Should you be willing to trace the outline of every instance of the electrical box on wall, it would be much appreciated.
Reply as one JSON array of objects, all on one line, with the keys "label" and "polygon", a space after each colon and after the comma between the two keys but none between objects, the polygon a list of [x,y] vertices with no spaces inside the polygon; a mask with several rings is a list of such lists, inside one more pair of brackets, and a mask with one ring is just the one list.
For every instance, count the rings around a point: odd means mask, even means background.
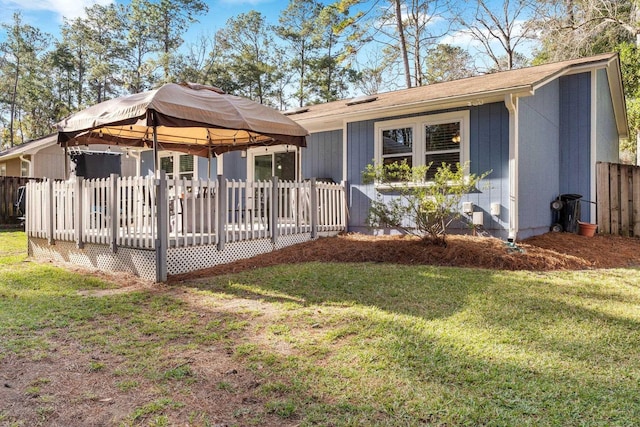
[{"label": "electrical box on wall", "polygon": [[490,207],[490,211],[492,216],[498,216],[500,215],[501,207],[499,203],[491,203]]},{"label": "electrical box on wall", "polygon": [[473,212],[472,222],[474,226],[481,226],[483,225],[483,221],[484,213],[481,211],[477,212]]},{"label": "electrical box on wall", "polygon": [[473,202],[463,202],[462,206],[462,210],[464,214],[472,214],[473,212]]}]

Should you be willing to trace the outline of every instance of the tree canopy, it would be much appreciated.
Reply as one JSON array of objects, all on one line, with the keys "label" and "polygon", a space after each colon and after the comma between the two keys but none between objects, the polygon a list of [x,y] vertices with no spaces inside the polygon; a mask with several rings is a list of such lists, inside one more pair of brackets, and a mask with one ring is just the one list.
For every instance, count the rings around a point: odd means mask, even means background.
[{"label": "tree canopy", "polygon": [[70,113],[106,99],[151,89],[170,81],[189,81],[218,86],[224,90],[282,110],[364,94],[429,84],[485,73],[611,51],[620,52],[633,139],[621,148],[634,152],[640,123],[640,7],[638,1],[594,0],[508,0],[500,3],[483,0],[289,0],[273,23],[257,10],[237,15],[220,25],[213,35],[203,35],[185,42],[183,34],[209,11],[203,0],[131,0],[125,4],[95,5],[87,8],[83,17],[63,21],[58,38],[41,32],[17,14],[0,26],[0,125],[2,132],[1,149],[51,133],[53,124]]}]

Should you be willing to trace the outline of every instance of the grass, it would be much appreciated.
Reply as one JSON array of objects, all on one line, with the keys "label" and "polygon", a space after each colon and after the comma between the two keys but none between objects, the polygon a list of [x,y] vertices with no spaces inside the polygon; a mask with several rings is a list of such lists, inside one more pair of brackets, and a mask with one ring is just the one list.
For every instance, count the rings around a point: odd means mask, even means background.
[{"label": "grass", "polygon": [[[23,253],[12,248],[26,246],[23,233],[0,233],[0,337],[0,360],[9,353],[36,360],[46,355],[56,338],[62,336],[87,348],[122,358],[117,368],[105,363],[87,370],[102,375],[110,371],[114,385],[125,394],[153,385],[156,398],[140,403],[130,414],[124,425],[176,425],[198,420],[207,425],[212,416],[183,405],[184,394],[172,392],[177,384],[186,389],[199,387],[202,371],[193,368],[184,352],[204,352],[213,345],[226,347],[238,365],[258,378],[253,398],[263,402],[261,414],[239,405],[233,412],[241,425],[258,424],[266,417],[277,417],[283,424],[348,426],[355,425],[403,426],[408,425],[637,426],[640,416],[640,278],[638,269],[626,269],[541,273],[376,264],[308,264],[273,267],[183,284],[181,293],[199,301],[196,306],[170,293],[143,291],[97,298],[78,295],[78,290],[106,288],[114,285],[41,264],[25,262]],[[213,380],[219,393],[241,393],[231,376]],[[30,391],[49,395],[49,381],[38,381]],[[9,415],[0,407],[0,419]]]}]

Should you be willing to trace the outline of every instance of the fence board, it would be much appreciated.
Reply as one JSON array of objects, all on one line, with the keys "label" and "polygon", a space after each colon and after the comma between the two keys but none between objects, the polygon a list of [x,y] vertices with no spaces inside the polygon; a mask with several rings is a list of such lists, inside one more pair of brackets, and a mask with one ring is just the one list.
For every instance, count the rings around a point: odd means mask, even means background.
[{"label": "fence board", "polygon": [[640,237],[640,166],[606,163],[598,163],[597,168],[597,220],[600,233]]},{"label": "fence board", "polygon": [[630,232],[630,186],[629,179],[630,172],[629,168],[624,165],[620,165],[619,169],[620,173],[620,233],[624,236],[629,236]]},{"label": "fence board", "polygon": [[619,164],[610,164],[609,170],[610,204],[611,220],[610,218],[611,234],[620,235],[620,196],[619,173]]},{"label": "fence board", "polygon": [[16,224],[20,221],[18,217],[23,215],[27,212],[17,212],[15,205],[17,198],[18,187],[25,186],[29,181],[37,182],[41,180],[37,179],[24,177],[0,176],[0,224]]},{"label": "fence board", "polygon": [[632,169],[632,211],[632,231],[634,236],[640,237],[640,167],[636,167]]}]

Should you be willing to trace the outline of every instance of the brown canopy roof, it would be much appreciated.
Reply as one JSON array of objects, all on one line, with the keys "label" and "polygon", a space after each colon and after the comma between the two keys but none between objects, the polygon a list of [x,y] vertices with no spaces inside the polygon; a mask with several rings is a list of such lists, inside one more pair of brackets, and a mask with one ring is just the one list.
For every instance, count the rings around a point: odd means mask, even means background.
[{"label": "brown canopy roof", "polygon": [[302,147],[306,146],[307,130],[278,111],[247,99],[227,94],[216,88],[191,84],[167,84],[156,90],[125,96],[100,103],[74,114],[58,123],[58,141],[61,145],[110,144],[152,148],[153,144],[153,129],[155,124],[159,149],[178,151],[206,157],[210,155],[257,146],[288,144]]}]

